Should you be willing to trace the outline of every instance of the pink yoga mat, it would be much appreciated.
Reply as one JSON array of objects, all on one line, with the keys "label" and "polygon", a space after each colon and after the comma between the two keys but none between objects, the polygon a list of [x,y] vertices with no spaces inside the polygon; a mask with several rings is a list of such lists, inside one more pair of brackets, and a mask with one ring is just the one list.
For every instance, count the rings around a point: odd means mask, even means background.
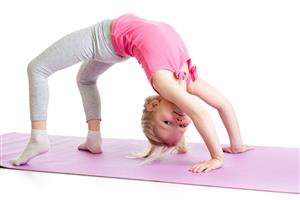
[{"label": "pink yoga mat", "polygon": [[299,148],[256,147],[256,149],[242,154],[225,154],[225,162],[223,167],[217,170],[207,173],[195,174],[187,171],[193,164],[201,160],[210,158],[205,145],[196,143],[190,143],[191,151],[187,154],[176,154],[170,155],[146,165],[137,165],[142,161],[138,160],[125,158],[130,152],[142,150],[146,147],[147,143],[143,140],[103,139],[103,154],[91,154],[87,152],[77,150],[77,146],[85,139],[82,137],[58,136],[50,136],[51,144],[51,148],[49,152],[33,159],[27,165],[16,167],[11,164],[11,160],[15,158],[21,153],[29,138],[29,134],[11,133],[1,135],[0,148],[0,166],[13,169],[83,175],[119,178],[185,184],[220,187],[268,191],[292,193],[299,193]]}]

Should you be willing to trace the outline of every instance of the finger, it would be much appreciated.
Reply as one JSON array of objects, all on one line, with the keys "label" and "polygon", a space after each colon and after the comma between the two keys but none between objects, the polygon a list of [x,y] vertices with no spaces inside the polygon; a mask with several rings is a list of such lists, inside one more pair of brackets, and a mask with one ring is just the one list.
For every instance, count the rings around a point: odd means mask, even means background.
[{"label": "finger", "polygon": [[200,165],[202,164],[196,164],[194,165],[193,165],[191,169],[194,169]]},{"label": "finger", "polygon": [[194,173],[197,173],[201,171],[202,171],[207,168],[208,165],[207,164],[208,161],[206,160],[202,160],[204,161],[201,161],[197,164],[193,165],[191,169],[188,170],[192,172]]},{"label": "finger", "polygon": [[202,160],[204,161],[201,161],[198,163],[192,166],[192,168],[188,171],[191,171],[195,169],[200,165],[206,162],[206,160]]},{"label": "finger", "polygon": [[195,168],[196,166],[195,165],[193,166],[188,170],[192,172]]},{"label": "finger", "polygon": [[213,168],[209,167],[207,168],[202,172],[206,173],[212,170],[212,169]]},{"label": "finger", "polygon": [[227,146],[222,146],[222,149],[230,149],[230,146],[226,145]]},{"label": "finger", "polygon": [[254,150],[254,147],[250,146],[246,146],[245,152],[246,151]]},{"label": "finger", "polygon": [[199,165],[199,164],[193,166],[192,167],[189,171],[193,172],[194,173]]},{"label": "finger", "polygon": [[195,173],[196,173],[200,166],[201,167],[203,165],[196,165],[198,166],[194,166],[192,169],[192,172]]},{"label": "finger", "polygon": [[226,153],[231,153],[229,150],[225,149],[223,149],[223,152]]},{"label": "finger", "polygon": [[195,171],[197,173],[202,172],[209,167],[208,166],[207,164],[203,165],[202,165],[196,168]]},{"label": "finger", "polygon": [[221,149],[224,151],[222,152],[228,153],[232,153],[231,148],[225,147]]},{"label": "finger", "polygon": [[191,169],[190,171],[194,173],[196,173],[198,168],[202,166],[203,165],[196,164],[198,165],[194,165]]}]

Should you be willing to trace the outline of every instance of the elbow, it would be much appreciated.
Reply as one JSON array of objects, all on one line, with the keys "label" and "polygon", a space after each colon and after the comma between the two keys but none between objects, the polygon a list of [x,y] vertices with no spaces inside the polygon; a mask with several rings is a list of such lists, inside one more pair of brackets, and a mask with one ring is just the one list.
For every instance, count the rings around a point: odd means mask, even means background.
[{"label": "elbow", "polygon": [[207,119],[205,118],[209,117],[209,115],[208,111],[203,108],[199,108],[201,109],[197,109],[193,110],[193,111],[190,116],[193,121],[195,120],[193,119]]},{"label": "elbow", "polygon": [[221,104],[221,105],[217,107],[217,109],[219,112],[222,111],[230,109],[234,108],[233,107],[231,103],[232,102],[226,101],[225,102]]}]

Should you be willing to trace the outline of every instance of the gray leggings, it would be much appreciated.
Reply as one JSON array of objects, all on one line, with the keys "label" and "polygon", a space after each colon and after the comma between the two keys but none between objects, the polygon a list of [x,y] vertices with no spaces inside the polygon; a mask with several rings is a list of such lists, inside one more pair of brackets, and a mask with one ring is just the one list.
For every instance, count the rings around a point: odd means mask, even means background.
[{"label": "gray leggings", "polygon": [[121,57],[116,54],[112,46],[110,33],[111,31],[111,20],[105,20],[90,27],[79,30],[66,36],[54,43],[29,63],[28,68],[30,107],[30,120],[47,120],[47,111],[49,98],[48,77],[55,72],[73,65],[79,62],[84,61],[79,70],[77,77],[77,83],[82,99],[87,121],[91,119],[101,119],[101,105],[99,92],[96,85],[98,76],[115,63],[126,60],[128,58]]}]

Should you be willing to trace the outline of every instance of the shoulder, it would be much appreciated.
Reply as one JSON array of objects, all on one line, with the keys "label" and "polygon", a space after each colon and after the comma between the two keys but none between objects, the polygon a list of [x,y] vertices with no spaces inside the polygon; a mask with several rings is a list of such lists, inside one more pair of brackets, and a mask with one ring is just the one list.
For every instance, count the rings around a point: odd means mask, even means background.
[{"label": "shoulder", "polygon": [[199,114],[199,111],[202,111],[203,109],[201,105],[187,90],[185,81],[182,80],[179,85],[178,79],[174,77],[173,73],[167,70],[159,70],[154,74],[153,79],[153,86],[159,93],[163,98],[173,103],[178,106],[181,110],[189,116],[195,116]]},{"label": "shoulder", "polygon": [[[187,80],[188,76],[185,77],[185,79],[180,81],[180,80],[175,77],[174,72],[173,72],[169,70],[165,69],[161,68],[163,69],[158,70],[153,74],[151,82],[155,90],[157,90],[157,87],[163,87],[167,85],[172,85],[172,87],[175,87],[182,91],[183,90],[187,92],[188,93],[193,94],[196,86],[198,84],[197,81],[198,80],[192,81],[190,81],[188,85],[187,82]],[[189,74],[188,67],[186,63],[182,66],[181,70],[187,74]]]},{"label": "shoulder", "polygon": [[171,93],[175,94],[179,96],[184,92],[184,93],[187,92],[188,88],[186,86],[186,81],[184,80],[180,81],[174,76],[174,72],[164,69],[160,69],[153,74],[151,82],[152,82],[152,85],[157,92],[158,90],[160,94],[165,94],[167,95]]}]

